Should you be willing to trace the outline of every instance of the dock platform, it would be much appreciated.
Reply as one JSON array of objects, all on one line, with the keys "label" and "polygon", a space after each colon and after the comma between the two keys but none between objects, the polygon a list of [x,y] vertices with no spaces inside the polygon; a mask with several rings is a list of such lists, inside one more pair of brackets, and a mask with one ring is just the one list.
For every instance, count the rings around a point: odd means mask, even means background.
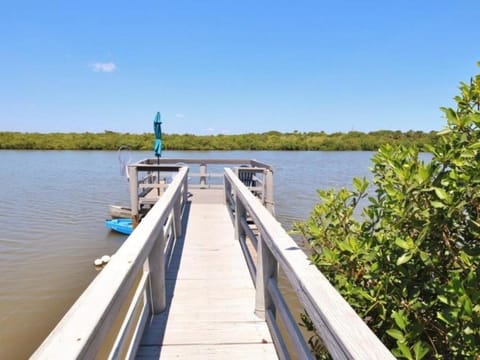
[{"label": "dock platform", "polygon": [[239,242],[235,240],[233,223],[223,200],[224,191],[201,189],[193,192],[188,205],[186,217],[189,221],[184,232],[185,236],[177,240],[166,274],[167,308],[163,313],[155,316],[145,330],[136,359],[176,359],[180,358],[197,359],[278,359],[266,322],[254,315],[255,290]]}]

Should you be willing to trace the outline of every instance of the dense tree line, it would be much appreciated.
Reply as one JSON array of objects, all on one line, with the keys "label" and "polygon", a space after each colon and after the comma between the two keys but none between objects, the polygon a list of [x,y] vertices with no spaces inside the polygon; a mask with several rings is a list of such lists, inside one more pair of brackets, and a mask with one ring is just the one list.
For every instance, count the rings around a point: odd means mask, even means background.
[{"label": "dense tree line", "polygon": [[[367,150],[372,151],[377,150],[384,144],[412,146],[420,150],[424,150],[425,146],[433,144],[436,138],[436,132],[407,131],[409,132],[381,130],[367,133],[352,131],[347,133],[301,132],[282,133],[277,131],[273,131],[262,133],[253,133],[234,135],[207,135],[203,136],[188,134],[163,134],[163,140],[164,150]],[[124,133],[119,133],[107,130],[102,133],[38,133],[0,132],[0,149],[53,150],[116,150],[122,146],[127,146],[134,150],[151,150],[154,138],[153,133],[136,134]]]}]

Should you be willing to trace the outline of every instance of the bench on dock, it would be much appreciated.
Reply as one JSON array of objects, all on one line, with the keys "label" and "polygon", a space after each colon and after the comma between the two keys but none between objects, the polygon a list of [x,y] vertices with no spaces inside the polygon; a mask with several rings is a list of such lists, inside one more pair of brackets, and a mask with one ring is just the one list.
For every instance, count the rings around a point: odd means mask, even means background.
[{"label": "bench on dock", "polygon": [[[67,358],[88,359],[96,358],[115,359],[187,358],[192,359],[274,359],[314,359],[278,284],[278,272],[283,271],[298,300],[309,315],[327,350],[334,359],[393,359],[392,355],[314,265],[273,216],[273,169],[258,162],[246,163],[258,172],[263,186],[245,184],[238,172],[243,161],[233,162],[233,167],[224,169],[218,184],[207,184],[206,160],[174,159],[175,163],[151,164],[147,161],[135,167],[149,166],[149,171],[162,171],[161,166],[169,166],[175,173],[171,182],[152,208],[141,220],[137,227],[34,354],[33,359]],[[130,181],[134,194],[132,198],[132,212],[139,207],[137,178],[132,166]],[[201,181],[192,184],[189,165],[204,166],[197,174]],[[253,192],[247,185],[257,188]],[[226,163],[219,160],[216,165]]]}]

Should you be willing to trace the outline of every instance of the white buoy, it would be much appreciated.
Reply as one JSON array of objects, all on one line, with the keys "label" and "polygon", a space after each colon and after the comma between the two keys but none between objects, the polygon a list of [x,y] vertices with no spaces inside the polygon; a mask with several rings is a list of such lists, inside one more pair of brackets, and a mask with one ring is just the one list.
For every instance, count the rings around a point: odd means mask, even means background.
[{"label": "white buoy", "polygon": [[95,259],[94,264],[96,266],[101,266],[103,263],[101,259]]},{"label": "white buoy", "polygon": [[110,260],[111,259],[110,256],[106,255],[105,255],[103,256],[102,256],[101,260],[103,264],[107,264]]}]

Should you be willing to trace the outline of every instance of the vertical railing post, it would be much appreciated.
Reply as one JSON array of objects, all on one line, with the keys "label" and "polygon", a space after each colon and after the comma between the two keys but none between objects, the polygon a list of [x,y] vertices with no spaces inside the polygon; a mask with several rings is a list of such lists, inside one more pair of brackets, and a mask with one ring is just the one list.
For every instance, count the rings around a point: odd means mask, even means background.
[{"label": "vertical railing post", "polygon": [[182,227],[181,210],[181,206],[182,196],[181,192],[178,192],[174,200],[173,208],[174,224],[174,229],[175,239],[179,238],[182,234]]},{"label": "vertical railing post", "polygon": [[268,282],[271,278],[275,281],[277,281],[277,262],[265,242],[263,234],[258,237],[257,251],[256,282],[255,314],[261,319],[265,319],[267,310],[271,309],[275,311],[272,299],[268,291]]},{"label": "vertical railing post", "polygon": [[244,241],[246,236],[245,231],[242,226],[242,219],[246,217],[246,210],[239,196],[238,195],[238,191],[235,191],[234,200],[235,198],[235,239],[239,241]]},{"label": "vertical railing post", "polygon": [[139,204],[138,193],[138,175],[137,168],[135,164],[131,165],[128,165],[129,186],[130,198],[131,215],[134,229],[138,225],[139,221],[139,207],[138,202]]},{"label": "vertical railing post", "polygon": [[273,171],[270,169],[266,169],[265,172],[265,183],[264,187],[265,191],[265,205],[267,209],[270,213],[274,214],[274,188],[273,175]]},{"label": "vertical railing post", "polygon": [[231,198],[232,194],[232,185],[229,178],[228,178],[225,173],[224,178],[225,198],[225,203],[232,212],[233,208],[233,204],[234,205]]},{"label": "vertical railing post", "polygon": [[207,182],[206,183],[207,168],[207,164],[205,163],[201,163],[200,166],[200,187],[202,188],[206,188]]},{"label": "vertical railing post", "polygon": [[180,184],[180,189],[176,199],[174,203],[174,214],[175,236],[177,238],[181,236],[183,232],[182,229],[182,207],[185,207],[188,200],[188,168],[187,173],[181,185]]},{"label": "vertical railing post", "polygon": [[165,236],[163,226],[163,220],[160,223],[161,228],[158,237],[155,242],[148,258],[150,273],[150,283],[152,303],[152,311],[154,314],[158,314],[165,310],[166,304],[165,263],[164,251],[165,245]]},{"label": "vertical railing post", "polygon": [[231,191],[231,185],[228,178],[227,177],[225,173],[223,179],[224,183],[224,187],[225,193],[224,192],[225,198],[225,202],[228,208],[229,204],[229,197],[228,195]]},{"label": "vertical railing post", "polygon": [[187,172],[185,177],[184,182],[182,185],[183,197],[183,202],[184,206],[185,206],[188,200],[188,174],[189,170],[187,167]]}]

